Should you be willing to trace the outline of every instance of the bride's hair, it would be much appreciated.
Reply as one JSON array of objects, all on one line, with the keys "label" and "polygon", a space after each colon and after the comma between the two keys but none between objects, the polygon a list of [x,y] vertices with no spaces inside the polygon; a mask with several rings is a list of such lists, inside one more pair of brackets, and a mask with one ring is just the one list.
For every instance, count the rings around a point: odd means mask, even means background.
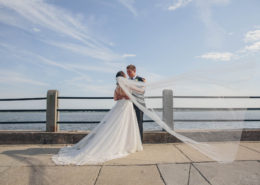
[{"label": "bride's hair", "polygon": [[117,72],[116,77],[120,77],[120,76],[124,77],[125,75],[126,74],[122,71],[118,71],[120,72]]},{"label": "bride's hair", "polygon": [[[119,71],[118,73],[117,71],[116,78],[119,77],[125,77],[125,73],[123,71]],[[118,83],[115,84],[120,85]]]}]

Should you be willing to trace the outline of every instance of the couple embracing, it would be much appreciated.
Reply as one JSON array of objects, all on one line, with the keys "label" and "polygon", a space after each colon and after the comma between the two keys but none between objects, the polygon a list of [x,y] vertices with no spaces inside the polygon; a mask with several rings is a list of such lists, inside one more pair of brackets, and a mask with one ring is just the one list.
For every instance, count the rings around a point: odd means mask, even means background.
[{"label": "couple embracing", "polygon": [[[64,165],[73,164],[77,165],[92,164],[98,164],[110,160],[124,157],[132,153],[144,150],[142,144],[143,140],[143,112],[134,104],[140,104],[145,107],[144,98],[144,90],[135,84],[145,83],[145,79],[136,75],[136,67],[133,65],[128,65],[127,68],[128,80],[126,75],[123,71],[119,71],[116,75],[117,81],[117,86],[114,92],[114,99],[116,103],[97,126],[86,136],[77,143],[71,146],[70,145],[60,149],[58,154],[52,156],[52,160],[58,165]],[[133,103],[131,100],[133,100],[138,103]]]}]

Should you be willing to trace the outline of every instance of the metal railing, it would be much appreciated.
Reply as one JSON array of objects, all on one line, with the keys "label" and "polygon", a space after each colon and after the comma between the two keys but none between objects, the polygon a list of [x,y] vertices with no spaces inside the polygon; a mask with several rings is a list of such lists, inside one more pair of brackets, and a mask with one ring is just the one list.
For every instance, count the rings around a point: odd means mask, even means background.
[{"label": "metal railing", "polygon": [[[40,121],[37,120],[33,121],[0,121],[0,124],[46,124],[46,131],[58,131],[58,124],[96,124],[101,122],[97,120],[93,121],[59,121],[58,112],[107,112],[111,109],[58,109],[58,100],[64,99],[71,100],[79,99],[92,100],[113,99],[113,97],[80,97],[58,96],[58,91],[54,90],[49,90],[46,97],[26,98],[12,98],[0,99],[0,102],[7,101],[28,101],[43,100],[47,101],[47,109],[1,109],[0,113],[9,112],[46,112],[46,121]],[[235,99],[260,99],[260,96],[198,96],[173,96],[171,90],[166,90],[167,92],[162,94],[164,96],[146,96],[145,99],[162,99],[164,107],[155,109],[163,112],[163,118],[166,123],[173,128],[173,122],[227,122],[246,121],[244,122],[260,121],[260,119],[198,119],[173,119],[172,113],[178,111],[227,111],[231,110],[233,111],[256,110],[260,110],[260,108],[249,108],[251,107],[243,108],[203,108],[181,107],[173,107],[172,103],[174,99],[212,99],[216,98]],[[144,122],[153,122],[153,120],[144,120]]]}]

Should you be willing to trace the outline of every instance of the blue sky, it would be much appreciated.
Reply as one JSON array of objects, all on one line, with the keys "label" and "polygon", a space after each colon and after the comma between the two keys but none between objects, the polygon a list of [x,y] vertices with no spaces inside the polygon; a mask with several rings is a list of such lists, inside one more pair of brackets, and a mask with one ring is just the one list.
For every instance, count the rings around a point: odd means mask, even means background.
[{"label": "blue sky", "polygon": [[[184,73],[190,73],[194,70],[206,68],[213,69],[217,66],[222,67],[231,67],[241,63],[246,64],[254,61],[254,79],[244,87],[240,87],[238,94],[260,95],[259,78],[260,45],[260,0],[254,0],[132,0],[44,0],[0,0],[0,97],[20,97],[45,96],[48,89],[58,89],[61,96],[112,96],[115,85],[115,73],[119,70],[124,70],[128,64],[135,64],[137,68],[137,73],[151,82]],[[201,95],[214,94],[214,89],[206,91],[184,91],[177,91],[178,95],[186,94],[191,95],[198,93]],[[242,72],[240,76],[247,75]],[[220,70],[218,74],[222,75]]]}]

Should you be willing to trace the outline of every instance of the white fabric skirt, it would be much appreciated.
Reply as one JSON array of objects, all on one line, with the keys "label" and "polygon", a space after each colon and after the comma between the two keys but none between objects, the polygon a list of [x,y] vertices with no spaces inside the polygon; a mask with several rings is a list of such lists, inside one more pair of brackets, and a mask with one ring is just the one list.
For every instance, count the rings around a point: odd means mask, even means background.
[{"label": "white fabric skirt", "polygon": [[105,116],[102,120],[88,135],[83,138],[77,143],[71,146],[70,145],[60,149],[59,153],[52,156],[52,160],[58,165],[66,165],[73,164],[77,165],[92,164],[97,164],[102,163],[106,161],[127,156],[131,153],[137,152],[143,150],[139,129],[135,112],[133,107],[133,103],[129,100],[122,99],[117,101],[117,102],[109,112]]}]

